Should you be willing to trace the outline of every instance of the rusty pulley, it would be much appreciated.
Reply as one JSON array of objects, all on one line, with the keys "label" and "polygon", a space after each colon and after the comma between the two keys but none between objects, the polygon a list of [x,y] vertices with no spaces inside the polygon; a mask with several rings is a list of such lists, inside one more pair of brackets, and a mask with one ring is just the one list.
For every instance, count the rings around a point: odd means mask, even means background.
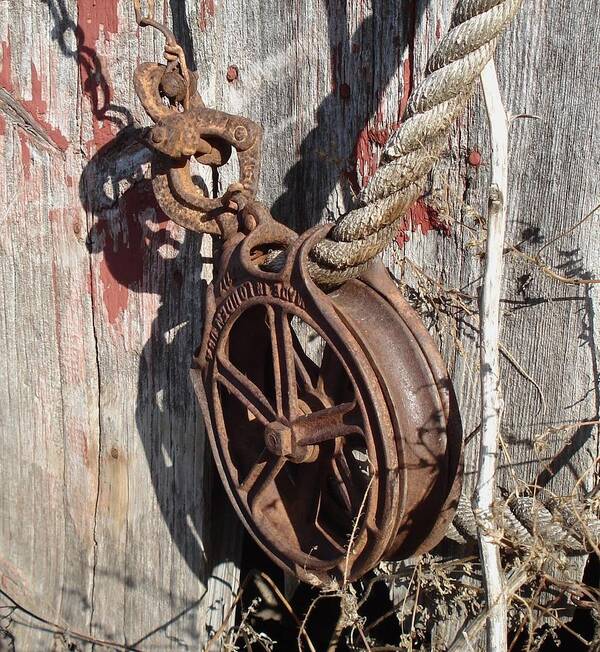
[{"label": "rusty pulley", "polygon": [[[414,311],[410,308],[380,261],[373,264],[365,275],[326,293],[310,279],[307,262],[310,249],[325,236],[331,225],[315,227],[300,236],[275,220],[256,198],[262,129],[250,120],[204,107],[179,46],[166,28],[138,16],[139,24],[154,24],[167,36],[168,65],[143,64],[136,69],[136,91],[155,124],[147,140],[157,153],[152,165],[153,186],[160,206],[174,221],[196,231],[221,235],[224,239],[219,267],[207,294],[202,343],[194,359],[192,379],[201,404],[216,464],[232,503],[248,531],[281,567],[310,583],[355,580],[384,559],[405,558],[431,549],[441,540],[454,513],[460,489],[461,426],[450,381],[434,343]],[[235,149],[239,161],[240,179],[220,198],[208,198],[194,182],[190,172],[190,158],[215,167],[223,164]],[[277,265],[272,264],[273,252],[277,252]]]}]

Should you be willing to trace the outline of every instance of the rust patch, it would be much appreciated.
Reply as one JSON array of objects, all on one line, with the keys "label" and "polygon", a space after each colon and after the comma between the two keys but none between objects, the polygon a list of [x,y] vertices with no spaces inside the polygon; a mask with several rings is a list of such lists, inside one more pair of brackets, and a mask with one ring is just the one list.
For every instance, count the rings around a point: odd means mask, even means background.
[{"label": "rust patch", "polygon": [[0,136],[1,136],[5,135],[6,131],[6,122],[2,115],[0,115]]},{"label": "rust patch", "polygon": [[200,0],[198,14],[198,25],[201,31],[205,31],[212,21],[214,19],[216,10],[214,0]]},{"label": "rust patch", "polygon": [[[431,549],[441,538],[453,514],[460,483],[459,459],[461,435],[459,423],[450,419],[449,382],[434,344],[416,315],[404,300],[379,260],[361,280],[351,280],[327,296],[308,282],[307,254],[331,226],[317,227],[298,237],[273,220],[265,207],[249,199],[240,217],[255,216],[258,226],[244,238],[231,239],[224,244],[224,263],[207,292],[204,338],[193,364],[192,377],[201,405],[218,470],[232,497],[234,507],[254,538],[283,567],[305,581],[328,583],[335,577],[359,578],[382,559],[403,558]],[[323,338],[324,351],[320,365],[311,361],[290,324],[293,315],[309,325]],[[288,249],[284,268],[266,279],[259,262],[271,242],[279,242]],[[357,522],[361,532],[379,517],[381,526],[358,553],[346,555],[346,543]],[[373,441],[378,451],[360,471],[356,457],[366,458],[367,441]],[[376,486],[362,506],[369,476]],[[413,405],[407,418],[402,406]],[[317,322],[311,310],[318,304]]]}]

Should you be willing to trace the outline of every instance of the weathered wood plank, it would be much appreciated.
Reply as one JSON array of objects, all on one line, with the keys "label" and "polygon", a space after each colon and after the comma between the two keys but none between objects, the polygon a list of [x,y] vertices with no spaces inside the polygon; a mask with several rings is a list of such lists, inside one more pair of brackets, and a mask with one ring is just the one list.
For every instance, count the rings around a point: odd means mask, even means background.
[{"label": "weathered wood plank", "polygon": [[[130,4],[50,1],[33,6],[2,5],[0,39],[3,43],[0,143],[9,174],[0,183],[3,211],[2,264],[3,364],[2,426],[7,448],[2,458],[2,587],[21,589],[15,596],[34,612],[60,625],[93,637],[155,649],[195,645],[220,623],[237,584],[237,572],[228,560],[239,556],[239,535],[231,535],[229,512],[223,510],[215,552],[207,542],[204,433],[199,411],[187,377],[191,354],[199,340],[201,323],[200,240],[164,223],[144,186],[130,189],[132,176],[140,175],[147,155],[127,137],[111,149],[108,145],[120,130],[144,117],[130,83],[140,47],[148,59],[159,57],[162,45],[150,32],[138,33]],[[18,645],[26,649],[47,649],[49,632],[32,621],[16,630]]]},{"label": "weathered wood plank", "polygon": [[[78,138],[78,124],[71,106],[77,96],[77,71],[63,58],[47,27],[47,8],[40,4],[24,6],[4,3],[0,9],[0,39],[3,53],[0,108],[1,142],[6,171],[0,182],[2,213],[2,240],[0,258],[3,361],[1,422],[3,436],[0,556],[10,564],[2,567],[2,586],[11,592],[14,580],[28,594],[27,607],[40,610],[47,619],[62,621],[85,631],[89,625],[92,575],[94,512],[97,490],[98,417],[96,360],[89,289],[89,257],[85,247],[85,222],[77,195],[78,157],[69,144]],[[38,629],[18,629],[18,643],[29,649],[45,649],[47,636]]]}]

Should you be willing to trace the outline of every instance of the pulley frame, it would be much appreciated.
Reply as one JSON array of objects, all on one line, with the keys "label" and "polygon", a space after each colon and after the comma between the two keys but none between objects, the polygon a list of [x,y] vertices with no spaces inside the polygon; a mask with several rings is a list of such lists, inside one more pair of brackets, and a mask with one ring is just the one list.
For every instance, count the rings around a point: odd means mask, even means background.
[{"label": "pulley frame", "polygon": [[[319,226],[299,235],[273,219],[266,207],[255,199],[259,176],[262,128],[248,119],[207,108],[196,91],[196,76],[187,70],[184,54],[167,28],[138,15],[139,25],[152,25],[165,33],[167,65],[142,63],[135,72],[135,90],[154,124],[146,140],[156,153],[152,163],[153,186],[159,205],[169,217],[186,228],[224,237],[219,269],[207,292],[202,343],[196,354],[191,375],[202,409],[217,468],[234,508],[250,534],[280,566],[305,581],[316,584],[343,583],[361,577],[383,560],[409,557],[432,549],[443,537],[459,499],[461,471],[461,425],[452,386],[434,342],[379,260],[362,275],[327,293],[313,282],[307,269],[311,249],[329,232],[331,225]],[[235,149],[241,176],[221,197],[208,198],[190,174],[191,159],[216,168],[224,164]],[[308,331],[315,342],[302,341]]]}]

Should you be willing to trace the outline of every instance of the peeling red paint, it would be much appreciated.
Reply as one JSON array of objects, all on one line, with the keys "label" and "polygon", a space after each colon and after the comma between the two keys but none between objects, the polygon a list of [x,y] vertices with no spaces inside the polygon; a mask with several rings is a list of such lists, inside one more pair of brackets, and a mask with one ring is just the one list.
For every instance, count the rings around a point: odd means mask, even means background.
[{"label": "peeling red paint", "polygon": [[[100,279],[102,287],[102,299],[110,323],[115,326],[123,312],[127,309],[130,290],[141,291],[146,257],[150,250],[158,247],[169,238],[166,226],[170,221],[158,207],[150,185],[138,184],[125,193],[119,201],[119,212],[116,216],[114,211],[109,211],[105,219],[101,219],[95,227],[96,237],[104,235],[103,257],[100,263]],[[144,227],[145,211],[150,207],[155,210],[155,222],[164,227],[150,233]]]},{"label": "peeling red paint", "polygon": [[370,142],[380,145],[384,145],[389,136],[392,126],[387,126],[384,118],[383,99],[383,94],[379,92],[379,100],[377,110],[375,113],[373,121],[373,127],[369,131],[369,138]]},{"label": "peeling red paint", "polygon": [[377,169],[378,161],[373,144],[383,146],[387,141],[390,135],[397,127],[399,123],[394,123],[386,127],[383,106],[383,94],[380,94],[378,107],[373,120],[373,127],[366,126],[359,134],[355,147],[354,153],[360,179],[357,179],[357,186],[364,187]]},{"label": "peeling red paint", "polygon": [[100,276],[103,292],[103,302],[106,309],[109,322],[114,326],[120,316],[128,306],[129,295],[129,291],[127,287],[119,283],[112,273],[110,267],[105,258],[100,262]]},{"label": "peeling red paint", "polygon": [[359,187],[365,187],[371,177],[375,172],[377,168],[377,162],[369,138],[369,128],[367,124],[361,131],[356,142],[355,149],[357,172],[359,176],[358,183]]},{"label": "peeling red paint", "polygon": [[108,223],[99,223],[99,231],[104,231],[105,237],[104,256],[100,264],[100,276],[103,294],[103,302],[106,309],[109,322],[114,325],[120,316],[127,309],[129,298],[129,287],[139,282],[143,276],[144,244],[142,234],[142,228],[136,211],[127,210],[126,206],[120,210],[120,218],[124,223],[115,226],[121,227],[117,233],[109,227]]},{"label": "peeling red paint", "polygon": [[47,104],[42,95],[42,83],[35,66],[32,61],[31,66],[31,91],[32,99],[22,101],[22,104],[35,120],[43,131],[48,137],[61,151],[65,151],[69,147],[69,142],[59,129],[49,124],[45,117],[47,114]]},{"label": "peeling red paint", "polygon": [[407,222],[407,218],[405,217],[402,222],[402,226],[399,229],[395,237],[396,242],[400,248],[403,248],[406,243],[409,239],[408,233],[409,227]]},{"label": "peeling red paint", "polygon": [[0,136],[1,136],[5,135],[6,131],[6,122],[4,118],[0,114]]},{"label": "peeling red paint", "polygon": [[233,65],[230,65],[227,70],[226,74],[226,78],[229,83],[231,83],[236,80],[238,79],[239,73],[237,66]]},{"label": "peeling red paint", "polygon": [[118,15],[117,10],[118,0],[103,0],[99,3],[98,0],[78,0],[77,4],[78,16],[78,25],[83,33],[83,40],[85,45],[95,45],[99,39],[101,28],[106,39],[118,32]]},{"label": "peeling red paint", "polygon": [[380,146],[384,146],[387,142],[392,134],[399,128],[400,124],[399,122],[395,122],[386,127],[369,129],[368,135],[370,141]]},{"label": "peeling red paint", "polygon": [[[33,63],[31,63],[31,100],[22,100],[21,103],[23,107],[32,117],[40,128],[47,136],[61,151],[65,151],[69,147],[69,142],[58,128],[54,127],[46,120],[47,110],[47,105],[42,96],[42,85],[41,80]],[[0,87],[4,88],[7,92],[14,93],[15,88],[11,78],[11,49],[9,43],[2,42],[2,62],[0,68]],[[3,119],[0,125],[0,134],[5,134],[5,123]],[[23,151],[23,140],[21,137],[21,146]]]},{"label": "peeling red paint", "polygon": [[331,48],[330,59],[330,75],[331,93],[334,94],[337,92],[338,84],[338,67],[340,59],[341,51],[341,43],[339,43]]},{"label": "peeling red paint", "polygon": [[96,48],[102,31],[105,40],[109,40],[112,35],[118,32],[117,0],[106,0],[99,3],[95,0],[78,0],[78,59],[82,89],[84,94],[90,102],[93,116],[92,121],[93,137],[89,148],[95,151],[112,140],[115,134],[113,124],[106,117],[106,111],[110,108],[111,96],[110,86],[105,73],[106,68],[101,57],[97,53]]},{"label": "peeling red paint", "polygon": [[482,163],[482,157],[479,151],[475,150],[472,150],[469,154],[468,158],[468,162],[471,166],[475,167],[479,167]]},{"label": "peeling red paint", "polygon": [[199,6],[198,17],[198,24],[201,31],[205,31],[215,16],[215,0],[200,0]]},{"label": "peeling red paint", "polygon": [[422,199],[418,199],[409,211],[410,226],[412,231],[416,231],[417,227],[420,227],[422,234],[427,235],[432,230],[440,232],[446,235],[450,235],[450,228],[448,224],[440,220],[438,211],[428,204]]},{"label": "peeling red paint", "polygon": [[412,61],[410,56],[403,62],[403,94],[400,103],[399,112],[400,118],[403,118],[412,90]]},{"label": "peeling red paint", "polygon": [[442,27],[441,20],[438,18],[436,21],[436,31],[435,29],[436,38],[439,42],[442,36]]},{"label": "peeling red paint", "polygon": [[10,43],[5,42],[1,42],[2,52],[2,61],[0,65],[0,87],[4,88],[7,92],[12,92],[14,89],[11,79],[11,52]]},{"label": "peeling red paint", "polygon": [[351,90],[349,84],[343,82],[340,86],[340,97],[345,100],[349,99],[351,94]]},{"label": "peeling red paint", "polygon": [[423,200],[417,200],[409,211],[409,218],[411,230],[416,231],[419,226],[424,236],[430,231],[432,227],[431,220],[438,216]]},{"label": "peeling red paint", "polygon": [[423,198],[419,198],[413,205],[404,219],[395,239],[396,243],[402,248],[409,239],[409,232],[416,232],[419,227],[422,234],[426,236],[431,231],[436,231],[448,237],[451,231],[450,225],[440,219],[439,214],[434,208],[425,202]]},{"label": "peeling red paint", "polygon": [[31,153],[29,147],[27,135],[24,132],[20,131],[18,133],[20,142],[21,156],[21,163],[23,172],[23,176],[26,180],[30,180],[31,176]]}]

